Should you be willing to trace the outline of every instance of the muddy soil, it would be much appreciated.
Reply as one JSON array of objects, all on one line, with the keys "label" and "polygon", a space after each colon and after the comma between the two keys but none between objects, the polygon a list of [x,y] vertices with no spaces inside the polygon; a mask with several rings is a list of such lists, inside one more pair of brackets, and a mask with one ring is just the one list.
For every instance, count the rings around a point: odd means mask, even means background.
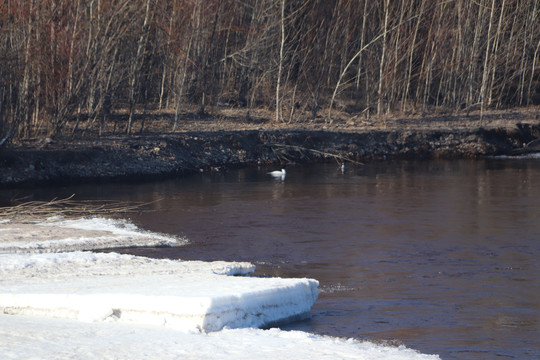
[{"label": "muddy soil", "polygon": [[144,131],[128,136],[108,133],[101,137],[89,127],[83,138],[80,134],[66,139],[42,137],[4,145],[0,150],[0,186],[32,186],[45,183],[66,183],[120,179],[139,180],[158,177],[185,175],[223,168],[236,168],[264,164],[311,163],[328,161],[365,162],[385,159],[452,158],[477,158],[489,155],[526,153],[540,150],[540,106],[525,109],[485,114],[481,121],[479,115],[415,117],[374,120],[359,116],[339,116],[331,123],[322,118],[275,124],[270,113],[252,111],[248,114],[224,110],[212,115],[201,117],[194,114],[184,114],[175,132],[170,132],[173,115],[169,113],[153,114],[146,118]]}]

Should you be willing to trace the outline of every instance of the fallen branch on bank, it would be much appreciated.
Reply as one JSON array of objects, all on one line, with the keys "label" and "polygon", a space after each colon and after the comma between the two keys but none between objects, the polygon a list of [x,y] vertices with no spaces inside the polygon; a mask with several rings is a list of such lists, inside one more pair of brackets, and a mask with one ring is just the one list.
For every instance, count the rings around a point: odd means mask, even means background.
[{"label": "fallen branch on bank", "polygon": [[41,219],[55,216],[72,217],[107,215],[111,215],[119,213],[129,213],[145,211],[145,207],[157,201],[145,203],[135,203],[118,201],[96,200],[97,201],[90,200],[78,201],[74,200],[75,194],[66,198],[60,199],[53,199],[50,201],[33,201],[23,202],[12,206],[0,207],[0,218],[9,219],[19,219],[23,218],[34,219]]},{"label": "fallen branch on bank", "polygon": [[303,152],[310,152],[322,155],[328,157],[333,157],[337,161],[339,160],[348,162],[353,164],[360,165],[364,165],[364,163],[354,160],[353,160],[346,156],[339,154],[331,153],[313,149],[307,148],[300,146],[293,145],[277,144],[271,144],[268,146],[279,148],[287,148],[292,149],[298,151],[303,154]]}]

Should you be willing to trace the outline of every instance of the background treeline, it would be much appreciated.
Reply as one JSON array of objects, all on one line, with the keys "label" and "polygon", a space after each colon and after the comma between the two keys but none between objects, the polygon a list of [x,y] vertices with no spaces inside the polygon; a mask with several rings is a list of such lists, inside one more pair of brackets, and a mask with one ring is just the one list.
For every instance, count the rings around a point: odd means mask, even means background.
[{"label": "background treeline", "polygon": [[[132,132],[134,115],[150,109],[164,109],[175,115],[185,106],[195,106],[202,114],[214,106],[261,107],[274,111],[279,121],[294,121],[298,114],[327,117],[329,105],[341,111],[381,117],[390,114],[424,114],[428,112],[452,112],[528,105],[540,102],[540,2],[535,0],[217,0],[0,0],[0,137],[23,138],[40,134],[55,135],[70,132],[80,130],[78,122],[85,119],[104,129],[118,119],[110,114],[123,112],[123,122],[113,125],[116,131]],[[171,117],[171,130],[176,129],[178,116]]]}]

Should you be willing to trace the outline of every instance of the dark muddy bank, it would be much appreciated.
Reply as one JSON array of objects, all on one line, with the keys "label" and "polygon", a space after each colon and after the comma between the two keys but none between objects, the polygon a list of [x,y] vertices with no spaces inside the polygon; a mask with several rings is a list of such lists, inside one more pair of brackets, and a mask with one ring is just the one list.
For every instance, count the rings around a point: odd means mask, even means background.
[{"label": "dark muddy bank", "polygon": [[[86,181],[139,180],[169,176],[186,175],[219,167],[234,168],[263,164],[310,163],[339,160],[365,162],[387,159],[478,158],[489,155],[510,154],[537,150],[534,140],[540,138],[540,125],[519,125],[512,129],[438,130],[415,131],[397,130],[385,131],[375,130],[363,132],[343,132],[295,130],[254,130],[164,134],[135,137],[110,137],[94,140],[58,143],[50,140],[29,142],[0,149],[0,186],[13,186]],[[533,142],[529,147],[524,145]]]}]

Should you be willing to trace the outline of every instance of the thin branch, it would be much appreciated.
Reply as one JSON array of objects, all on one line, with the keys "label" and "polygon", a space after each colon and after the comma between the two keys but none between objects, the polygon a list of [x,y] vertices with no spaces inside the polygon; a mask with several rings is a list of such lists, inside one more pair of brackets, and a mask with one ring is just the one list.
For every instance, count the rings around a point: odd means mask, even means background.
[{"label": "thin branch", "polygon": [[136,203],[116,201],[93,201],[89,200],[81,201],[77,201],[73,200],[75,193],[67,198],[59,199],[55,198],[49,201],[30,201],[11,206],[4,207],[0,207],[0,218],[4,218],[13,219],[17,218],[40,219],[45,217],[60,216],[66,217],[67,216],[89,216],[108,215],[120,213],[130,213],[143,211],[147,211],[146,207],[156,202],[160,201],[159,199],[151,202],[141,203]]},{"label": "thin branch", "polygon": [[329,105],[328,112],[328,116],[327,121],[332,122],[331,117],[331,113],[336,94],[343,78],[346,73],[348,69],[352,64],[362,53],[365,50],[387,34],[392,32],[396,29],[422,15],[429,10],[437,6],[443,5],[454,1],[452,0],[447,0],[449,1],[444,1],[435,5],[430,8],[426,9],[421,13],[415,15],[409,18],[389,29],[381,33],[374,38],[367,44],[360,49],[351,59],[340,74],[338,81],[336,85]]},{"label": "thin branch", "polygon": [[313,149],[307,148],[301,146],[281,144],[270,144],[267,146],[282,148],[287,148],[299,151],[301,152],[306,151],[314,153],[319,154],[337,159],[343,160],[357,165],[364,165],[364,163],[350,159],[349,157],[339,154],[331,153]]}]

